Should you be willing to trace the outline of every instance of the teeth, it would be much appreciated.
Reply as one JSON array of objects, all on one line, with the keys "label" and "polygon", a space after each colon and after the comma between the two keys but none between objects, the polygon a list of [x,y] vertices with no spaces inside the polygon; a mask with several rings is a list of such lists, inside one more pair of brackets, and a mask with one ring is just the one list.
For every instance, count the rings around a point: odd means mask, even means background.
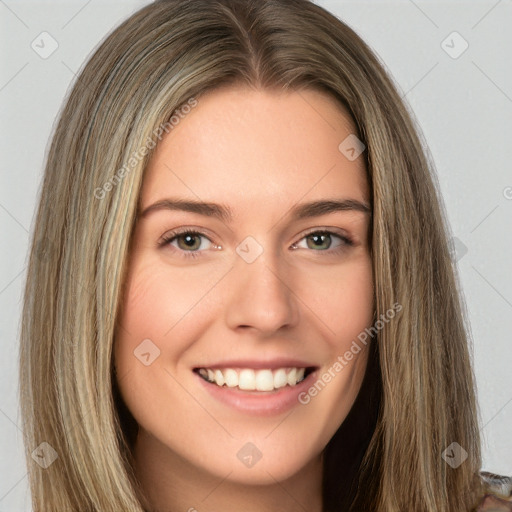
[{"label": "teeth", "polygon": [[239,382],[239,380],[238,373],[233,369],[227,369],[223,375],[224,375],[225,384],[229,387],[234,387],[238,386]]},{"label": "teeth", "polygon": [[292,387],[297,380],[297,370],[298,369],[294,368],[287,374],[287,383]]},{"label": "teeth", "polygon": [[287,385],[293,386],[304,379],[305,372],[305,368],[280,368],[273,371],[269,369],[256,370],[250,369],[242,369],[236,370],[231,368],[211,370],[213,369],[200,368],[199,374],[206,380],[219,386],[225,385],[231,388],[237,387],[242,390],[255,391],[272,391],[283,387]]},{"label": "teeth", "polygon": [[250,370],[249,371],[255,375],[255,384],[256,390],[263,391],[272,391],[274,388],[274,379],[273,374],[271,370],[261,370],[256,373]]},{"label": "teeth", "polygon": [[214,378],[210,379],[209,378],[210,382],[215,382],[220,386],[222,386],[224,384],[225,380],[223,375],[221,371],[219,370],[215,370],[214,374]]},{"label": "teeth", "polygon": [[287,377],[286,370],[281,368],[277,370],[274,374],[274,386],[275,388],[279,388],[284,387],[287,383]]}]

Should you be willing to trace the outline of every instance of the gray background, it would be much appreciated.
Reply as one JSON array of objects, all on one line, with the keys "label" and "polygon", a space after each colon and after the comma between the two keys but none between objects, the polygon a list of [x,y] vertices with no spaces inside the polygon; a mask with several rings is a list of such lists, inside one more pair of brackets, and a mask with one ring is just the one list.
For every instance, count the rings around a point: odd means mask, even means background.
[{"label": "gray background", "polygon": [[[483,438],[484,469],[512,476],[512,342],[510,336],[512,324],[511,220],[512,210],[512,130],[512,0],[466,1],[316,1],[345,21],[370,44],[393,77],[417,119],[437,168],[438,176],[455,241],[456,258],[472,327],[474,367],[477,380]],[[22,432],[19,426],[17,367],[20,306],[26,268],[26,254],[49,137],[65,94],[89,54],[112,28],[147,1],[30,1],[0,0],[1,46],[0,100],[1,143],[0,154],[0,222],[1,230],[0,275],[0,345],[3,356],[0,374],[0,512],[30,510],[27,476],[22,451]],[[45,59],[30,47],[45,30],[58,42],[57,50]],[[469,46],[459,56],[466,40]]]}]

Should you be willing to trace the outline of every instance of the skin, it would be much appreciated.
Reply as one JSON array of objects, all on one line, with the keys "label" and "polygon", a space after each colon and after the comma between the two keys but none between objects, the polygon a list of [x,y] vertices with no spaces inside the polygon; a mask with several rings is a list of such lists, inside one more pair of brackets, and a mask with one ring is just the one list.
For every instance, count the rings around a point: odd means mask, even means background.
[{"label": "skin", "polygon": [[[141,194],[141,209],[169,196],[228,205],[234,214],[231,222],[189,212],[158,209],[138,219],[134,231],[123,300],[115,342],[115,361],[118,375],[128,375],[119,381],[121,395],[140,427],[134,451],[137,475],[155,510],[294,511],[301,507],[311,512],[321,512],[322,450],[346,417],[360,389],[366,367],[368,348],[364,347],[307,405],[298,404],[283,414],[254,417],[219,402],[208,393],[192,369],[204,363],[232,358],[297,357],[319,366],[319,375],[328,370],[365,328],[371,326],[374,312],[372,268],[368,243],[369,215],[356,210],[338,211],[300,220],[289,218],[290,209],[298,203],[335,198],[370,202],[363,156],[350,162],[337,147],[355,129],[350,117],[334,99],[319,91],[275,92],[230,86],[212,91],[198,98],[198,105],[159,143],[146,171]],[[189,257],[182,237],[160,247],[161,237],[181,227],[192,227],[206,235],[192,240],[197,257]],[[250,265],[235,250],[248,235],[252,236],[264,250]],[[133,353],[145,338],[161,350],[159,356],[146,367]],[[249,441],[262,453],[262,458],[250,468],[241,463],[236,453]],[[351,238],[352,247],[333,235],[327,242],[308,240],[309,232],[318,228]]]}]

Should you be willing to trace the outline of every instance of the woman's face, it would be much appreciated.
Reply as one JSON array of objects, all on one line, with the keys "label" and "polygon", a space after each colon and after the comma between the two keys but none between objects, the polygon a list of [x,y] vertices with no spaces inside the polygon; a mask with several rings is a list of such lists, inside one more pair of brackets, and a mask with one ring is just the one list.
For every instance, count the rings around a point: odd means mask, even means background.
[{"label": "woman's face", "polygon": [[262,483],[282,480],[319,461],[323,449],[347,415],[361,386],[369,350],[356,338],[373,320],[373,282],[368,243],[369,215],[364,206],[369,204],[364,162],[353,139],[354,125],[336,102],[327,95],[311,90],[281,93],[231,87],[209,92],[159,143],[147,169],[141,195],[141,215],[136,225],[115,346],[115,359],[122,397],[140,427],[137,456],[149,456],[161,467],[194,469],[238,482]]}]

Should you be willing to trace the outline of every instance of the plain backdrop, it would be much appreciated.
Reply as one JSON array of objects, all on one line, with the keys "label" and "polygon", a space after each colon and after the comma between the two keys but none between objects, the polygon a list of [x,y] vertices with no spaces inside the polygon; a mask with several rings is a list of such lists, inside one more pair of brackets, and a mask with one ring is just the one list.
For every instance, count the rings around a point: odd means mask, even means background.
[{"label": "plain backdrop", "polygon": [[[512,0],[462,1],[316,1],[347,23],[373,48],[391,75],[416,118],[433,158],[453,234],[453,247],[468,310],[474,342],[471,349],[477,381],[483,439],[484,469],[512,476],[512,278],[511,265],[512,243],[512,69],[510,53],[512,46]],[[22,290],[26,273],[27,251],[49,138],[64,97],[86,59],[112,29],[148,1],[30,1],[0,0],[1,69],[0,74],[0,215],[1,237],[0,268],[0,480],[0,512],[31,511],[26,468],[22,452],[22,437],[18,404],[18,340]],[[45,48],[59,45],[49,57],[32,48],[43,37],[47,38]]]}]

